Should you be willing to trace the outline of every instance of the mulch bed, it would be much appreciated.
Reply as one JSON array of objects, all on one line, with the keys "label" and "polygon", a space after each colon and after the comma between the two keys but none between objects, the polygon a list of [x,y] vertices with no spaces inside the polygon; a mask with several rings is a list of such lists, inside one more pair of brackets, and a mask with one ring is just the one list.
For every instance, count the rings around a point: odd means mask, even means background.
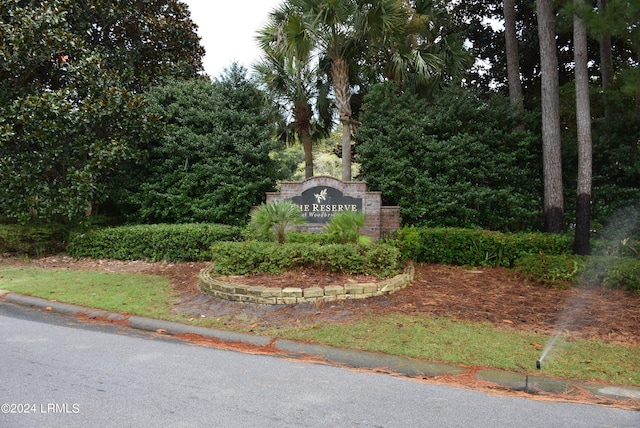
[{"label": "mulch bed", "polygon": [[[229,302],[206,295],[199,290],[197,274],[207,263],[170,263],[126,262],[111,260],[74,259],[66,257],[50,257],[29,261],[0,257],[0,264],[25,265],[69,269],[96,269],[117,272],[136,272],[166,275],[179,296],[174,311],[209,317],[229,316],[245,320],[250,319],[263,326],[283,327],[298,325],[305,322],[341,322],[359,317],[363,312],[376,314],[398,313],[409,314],[427,314],[464,320],[487,322],[502,328],[553,334],[560,324],[567,338],[585,338],[640,346],[640,293],[600,288],[575,288],[560,290],[528,284],[505,268],[466,269],[461,267],[417,264],[415,278],[412,285],[394,294],[360,300],[352,300],[313,305],[274,306]],[[239,278],[243,284],[285,288],[289,286],[298,287],[303,283],[313,286],[342,285],[351,282],[377,282],[376,277],[364,275],[354,276],[311,270],[303,270],[279,275],[255,275]]]}]

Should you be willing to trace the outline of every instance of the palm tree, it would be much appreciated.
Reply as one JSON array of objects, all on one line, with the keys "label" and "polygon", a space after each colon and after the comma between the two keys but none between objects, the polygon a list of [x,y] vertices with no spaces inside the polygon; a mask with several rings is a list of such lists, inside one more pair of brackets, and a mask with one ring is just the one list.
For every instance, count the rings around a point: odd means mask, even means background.
[{"label": "palm tree", "polygon": [[469,65],[470,57],[462,48],[462,42],[453,42],[450,37],[443,37],[442,26],[437,22],[445,19],[446,11],[436,8],[430,0],[288,0],[271,15],[281,24],[271,28],[271,48],[283,53],[284,57],[306,62],[311,55],[318,57],[319,70],[325,73],[332,87],[335,106],[342,126],[342,180],[351,181],[351,149],[352,133],[357,125],[352,108],[353,88],[363,83],[390,79],[418,86],[441,81]]},{"label": "palm tree", "polygon": [[448,25],[450,18],[447,11],[431,0],[402,0],[404,25],[399,25],[387,42],[369,48],[378,50],[378,54],[373,56],[374,66],[382,69],[381,74],[384,79],[398,82],[401,87],[420,92],[429,91],[457,76],[473,64],[473,59],[469,52],[464,49],[462,41],[456,34],[449,32]]},{"label": "palm tree", "polygon": [[260,79],[267,89],[283,107],[290,108],[293,116],[292,124],[303,147],[305,158],[305,178],[313,177],[313,136],[314,132],[312,99],[316,100],[319,106],[320,122],[316,128],[318,135],[325,136],[325,130],[331,122],[326,111],[326,93],[318,82],[317,69],[313,64],[310,40],[296,37],[301,31],[302,18],[298,11],[289,4],[284,3],[270,14],[268,24],[258,32],[257,40],[263,52],[261,59],[254,67]]},{"label": "palm tree", "polygon": [[303,147],[305,158],[305,178],[313,177],[312,129],[313,109],[311,103],[313,96],[313,88],[310,86],[314,71],[305,63],[296,59],[289,59],[272,52],[264,55],[259,63],[254,66],[259,78],[265,85],[268,91],[283,105],[290,105],[293,117],[293,126]]},{"label": "palm tree", "polygon": [[287,21],[280,15],[282,22],[286,21],[290,25],[282,26],[274,33],[278,39],[278,48],[290,58],[306,59],[305,55],[314,54],[329,61],[329,75],[339,119],[343,126],[342,143],[342,180],[351,181],[351,135],[356,123],[353,117],[351,104],[352,90],[352,70],[362,63],[368,45],[383,43],[390,40],[390,35],[404,25],[403,4],[402,0],[380,0],[372,1],[350,0],[289,0],[273,14],[290,14]]}]

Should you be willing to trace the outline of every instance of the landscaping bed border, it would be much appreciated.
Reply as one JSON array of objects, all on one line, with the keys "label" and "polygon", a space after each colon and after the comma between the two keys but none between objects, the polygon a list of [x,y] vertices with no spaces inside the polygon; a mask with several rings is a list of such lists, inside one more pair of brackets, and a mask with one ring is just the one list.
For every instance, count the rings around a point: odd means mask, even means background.
[{"label": "landscaping bed border", "polygon": [[201,270],[199,276],[201,289],[206,293],[213,296],[232,301],[273,305],[288,305],[292,304],[328,302],[351,299],[361,299],[393,293],[410,285],[414,278],[415,270],[412,264],[408,264],[402,273],[391,278],[375,283],[371,282],[308,288],[294,287],[281,288],[260,286],[251,286],[224,281],[229,277],[216,274],[213,265]]}]

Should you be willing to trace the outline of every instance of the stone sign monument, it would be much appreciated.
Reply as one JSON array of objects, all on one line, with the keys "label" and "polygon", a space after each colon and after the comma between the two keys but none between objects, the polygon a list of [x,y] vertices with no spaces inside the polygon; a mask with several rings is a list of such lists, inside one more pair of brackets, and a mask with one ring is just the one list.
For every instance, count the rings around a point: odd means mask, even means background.
[{"label": "stone sign monument", "polygon": [[400,209],[396,206],[382,206],[381,192],[368,192],[366,182],[345,182],[332,177],[324,176],[316,176],[300,182],[282,182],[280,192],[271,192],[266,195],[267,202],[289,200],[300,207],[301,212],[307,223],[300,226],[300,230],[316,233],[324,231],[324,225],[336,214],[343,211],[353,211],[365,214],[365,225],[361,229],[361,233],[377,240],[389,233],[399,229],[400,217]]}]

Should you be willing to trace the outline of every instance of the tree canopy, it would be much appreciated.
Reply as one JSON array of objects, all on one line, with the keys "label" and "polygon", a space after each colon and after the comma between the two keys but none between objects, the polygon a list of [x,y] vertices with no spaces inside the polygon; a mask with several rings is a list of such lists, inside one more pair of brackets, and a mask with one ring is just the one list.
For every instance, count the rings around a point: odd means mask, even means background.
[{"label": "tree canopy", "polygon": [[131,221],[147,223],[166,222],[211,222],[238,225],[246,224],[250,209],[264,200],[266,192],[275,190],[276,180],[280,177],[276,162],[268,156],[274,147],[273,138],[276,111],[272,109],[266,97],[247,76],[244,68],[233,65],[219,81],[196,80],[172,83],[152,90],[148,94],[151,113],[166,125],[166,129],[151,141],[149,153],[118,181],[114,194],[115,201]]},{"label": "tree canopy", "polygon": [[541,176],[537,169],[541,164],[541,155],[534,133],[525,131],[512,132],[514,125],[526,119],[512,110],[507,99],[498,97],[488,102],[470,91],[448,89],[438,92],[431,100],[411,93],[399,91],[394,84],[377,85],[366,97],[362,113],[363,123],[358,133],[357,158],[361,164],[362,174],[371,188],[382,191],[383,203],[400,206],[403,221],[408,224],[432,226],[481,227],[492,230],[538,230],[541,223]]},{"label": "tree canopy", "polygon": [[[0,218],[74,219],[109,204],[131,221],[154,222],[218,221],[236,224],[246,221],[250,206],[257,204],[282,175],[269,154],[283,116],[272,111],[273,97],[292,110],[290,116],[304,138],[314,131],[314,99],[334,101],[333,119],[341,120],[343,160],[350,164],[352,147],[363,166],[359,176],[391,203],[402,205],[404,223],[483,227],[509,230],[538,228],[542,215],[542,101],[541,66],[539,27],[534,0],[448,2],[440,0],[287,0],[271,16],[267,54],[273,54],[263,71],[270,80],[270,93],[261,92],[238,66],[216,82],[201,76],[203,51],[187,6],[176,0],[6,0],[0,3]],[[590,224],[583,220],[582,230],[590,233],[620,207],[640,203],[640,49],[638,0],[599,0],[582,4],[578,10],[569,1],[543,2],[550,6],[547,56],[557,54],[558,65],[544,68],[559,79],[552,98],[559,100],[559,132],[554,144],[561,149],[561,164],[554,177],[565,202],[558,203],[557,230],[574,230],[579,169],[577,113],[589,93],[593,154],[592,199],[583,206],[592,212]],[[587,88],[576,89],[574,15],[584,22],[586,29]],[[517,108],[499,99],[520,79]],[[508,36],[497,24],[507,14],[509,22]],[[343,168],[343,178],[351,179],[351,167]],[[507,62],[507,35],[511,54]]]},{"label": "tree canopy", "polygon": [[142,92],[151,85],[163,83],[170,78],[194,78],[201,69],[202,50],[186,5],[175,0],[133,1],[80,1],[56,0],[46,1],[7,0],[0,4],[0,215],[26,220],[32,217],[48,219],[73,219],[91,211],[91,206],[104,196],[105,186],[121,164],[137,155],[138,149],[151,133],[153,122],[146,114]]},{"label": "tree canopy", "polygon": [[447,15],[444,3],[436,1],[376,0],[365,1],[355,0],[288,0],[270,14],[270,24],[263,33],[270,36],[263,47],[267,53],[276,52],[292,61],[296,60],[308,65],[309,58],[315,55],[318,70],[326,76],[325,81],[330,83],[338,118],[342,125],[342,180],[351,181],[352,136],[358,124],[356,105],[371,84],[387,79],[393,80],[416,89],[436,85],[456,75],[469,64],[470,57],[463,48],[462,40],[446,30]]}]

